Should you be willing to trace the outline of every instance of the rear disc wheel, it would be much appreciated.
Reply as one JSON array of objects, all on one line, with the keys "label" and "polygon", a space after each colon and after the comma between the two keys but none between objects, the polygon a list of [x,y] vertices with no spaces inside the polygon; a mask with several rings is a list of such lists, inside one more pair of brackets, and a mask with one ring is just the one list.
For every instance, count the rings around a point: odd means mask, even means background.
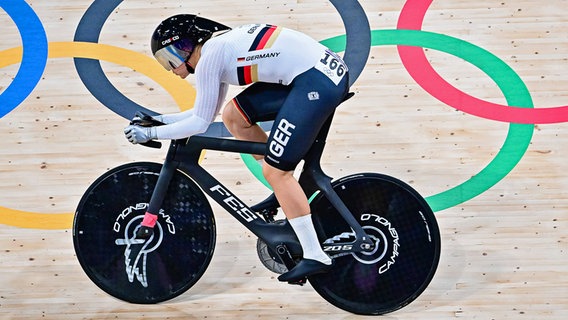
[{"label": "rear disc wheel", "polygon": [[[327,301],[340,308],[357,314],[372,315],[384,314],[401,308],[413,301],[425,290],[435,273],[440,258],[440,239],[439,230],[434,214],[424,199],[412,188],[398,179],[384,175],[370,173],[350,176],[339,180],[333,183],[333,188],[375,244],[373,250],[369,252],[353,253],[335,257],[333,269],[327,273],[309,277],[309,281],[317,292]],[[354,233],[337,211],[321,193],[311,203],[314,222],[321,241],[327,249],[335,243],[348,243],[350,239],[354,240]]]}]

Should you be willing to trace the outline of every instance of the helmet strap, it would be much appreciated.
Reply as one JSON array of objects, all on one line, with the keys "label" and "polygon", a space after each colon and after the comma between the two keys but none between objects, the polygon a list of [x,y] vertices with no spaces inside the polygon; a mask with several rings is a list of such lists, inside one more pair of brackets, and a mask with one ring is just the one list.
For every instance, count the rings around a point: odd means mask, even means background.
[{"label": "helmet strap", "polygon": [[194,55],[196,51],[200,50],[200,46],[198,44],[186,59],[185,62],[185,64],[186,68],[190,75],[195,73],[195,69],[189,62],[190,58]]},{"label": "helmet strap", "polygon": [[191,65],[187,60],[185,63],[186,68],[189,73],[190,74],[194,74],[195,72],[195,70],[193,66],[191,66]]}]

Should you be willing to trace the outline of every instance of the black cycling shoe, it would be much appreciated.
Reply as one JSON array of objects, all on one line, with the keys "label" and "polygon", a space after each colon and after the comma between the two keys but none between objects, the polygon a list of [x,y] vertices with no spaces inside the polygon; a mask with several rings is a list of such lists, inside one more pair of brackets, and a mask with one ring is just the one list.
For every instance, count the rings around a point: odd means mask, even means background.
[{"label": "black cycling shoe", "polygon": [[284,282],[296,282],[301,280],[308,276],[328,272],[333,266],[333,262],[329,265],[323,263],[316,260],[308,259],[302,259],[293,269],[279,276],[277,280]]}]

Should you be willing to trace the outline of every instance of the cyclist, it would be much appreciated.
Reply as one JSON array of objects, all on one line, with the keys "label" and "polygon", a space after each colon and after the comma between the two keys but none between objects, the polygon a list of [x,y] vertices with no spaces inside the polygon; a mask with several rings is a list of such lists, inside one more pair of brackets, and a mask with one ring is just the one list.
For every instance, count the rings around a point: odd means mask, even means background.
[{"label": "cyclist", "polygon": [[[303,33],[282,27],[265,24],[249,24],[232,29],[224,25],[195,15],[181,14],[169,18],[161,22],[152,35],[151,46],[153,55],[163,67],[184,79],[191,74],[195,74],[196,96],[194,108],[187,111],[154,117],[167,125],[155,127],[127,126],[124,131],[127,138],[133,144],[146,142],[153,139],[180,139],[205,132],[223,106],[229,85],[249,86],[225,105],[222,114],[222,120],[228,129],[237,139],[268,143],[265,155],[254,155],[262,166],[263,175],[271,186],[282,209],[302,245],[303,259],[291,270],[279,276],[280,281],[295,282],[307,276],[328,271],[333,262],[320,246],[311,217],[308,201],[293,173],[294,169],[309,149],[323,123],[340,103],[348,92],[348,68],[339,56]],[[147,212],[144,218],[142,230],[151,231],[157,220],[157,213]],[[257,121],[275,120],[269,136],[258,126]]]}]

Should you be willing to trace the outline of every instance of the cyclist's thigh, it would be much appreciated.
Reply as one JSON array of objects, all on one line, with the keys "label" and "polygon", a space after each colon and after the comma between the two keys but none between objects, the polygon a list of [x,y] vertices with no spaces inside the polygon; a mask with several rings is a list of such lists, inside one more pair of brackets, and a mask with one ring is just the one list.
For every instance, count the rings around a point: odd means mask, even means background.
[{"label": "cyclist's thigh", "polygon": [[341,102],[347,90],[346,82],[342,82],[337,86],[319,71],[311,69],[296,78],[291,85],[290,93],[276,117],[268,142],[265,160],[271,165],[281,170],[288,171],[293,170],[308,151],[322,126],[328,117]]},{"label": "cyclist's thigh", "polygon": [[253,84],[244,90],[233,99],[234,103],[247,122],[251,124],[258,122],[272,120],[274,119],[284,103],[290,91],[290,87],[286,85],[261,82],[258,82]]}]

